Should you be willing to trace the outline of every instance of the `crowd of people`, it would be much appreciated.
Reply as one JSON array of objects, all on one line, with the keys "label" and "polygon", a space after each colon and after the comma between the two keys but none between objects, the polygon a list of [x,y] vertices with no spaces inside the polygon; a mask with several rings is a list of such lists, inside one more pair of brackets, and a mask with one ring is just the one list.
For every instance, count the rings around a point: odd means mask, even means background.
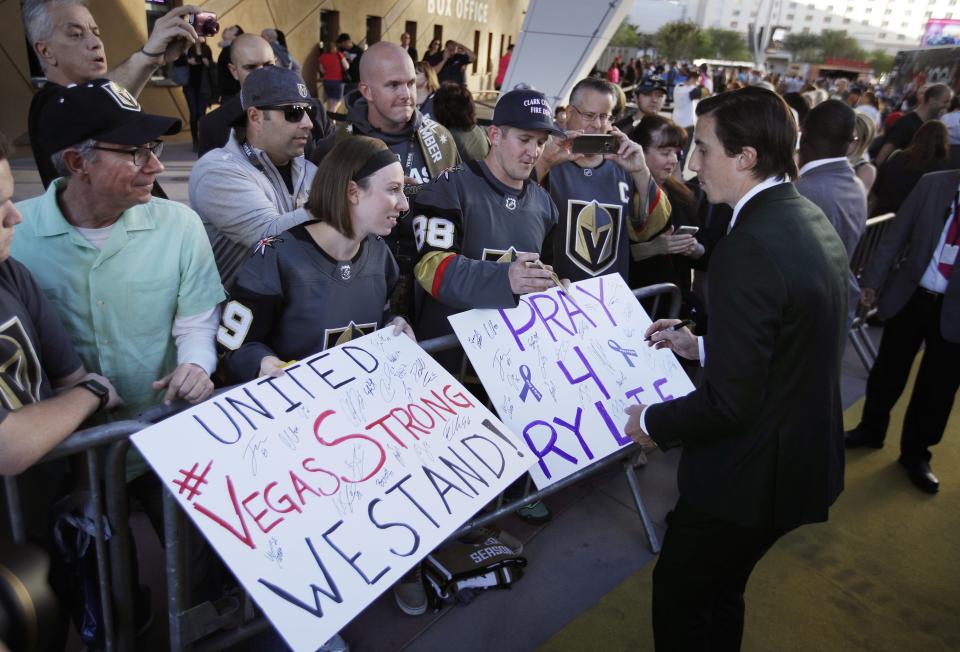
[{"label": "crowd of people", "polygon": [[[576,82],[564,107],[551,107],[543,94],[529,86],[501,92],[488,127],[480,127],[465,72],[477,55],[457,41],[432,41],[421,59],[405,33],[398,43],[355,44],[347,33],[316,48],[301,68],[275,28],[252,34],[238,25],[225,29],[218,61],[187,20],[196,7],[180,6],[158,20],[145,45],[118,66],[110,68],[95,19],[83,1],[26,0],[23,13],[26,31],[49,80],[30,104],[29,137],[46,192],[14,205],[9,146],[0,140],[0,295],[7,346],[29,368],[5,371],[0,412],[0,473],[21,474],[84,422],[130,417],[162,401],[202,402],[219,386],[282,373],[286,362],[386,327],[420,341],[452,332],[446,316],[469,308],[512,308],[520,295],[552,288],[555,274],[569,282],[617,272],[634,288],[668,281],[682,289],[682,317],[696,320],[696,333],[659,320],[648,335],[703,369],[697,392],[667,404],[632,411],[628,431],[641,445],[685,446],[680,498],[655,578],[655,629],[665,647],[696,636],[739,646],[743,586],[754,564],[784,531],[825,517],[842,484],[842,447],[882,447],[891,413],[921,343],[926,349],[903,429],[900,461],[918,489],[936,493],[930,448],[941,439],[960,380],[960,284],[954,280],[960,217],[960,106],[949,85],[927,84],[898,99],[842,79],[812,81],[673,64],[615,60],[609,71]],[[165,199],[158,183],[164,137],[181,130],[179,119],[143,113],[136,98],[154,70],[168,64],[181,69],[197,160],[189,177],[190,206]],[[858,305],[878,308],[887,325],[869,381],[863,421],[843,439],[839,414],[839,355]],[[848,265],[871,214],[896,212],[889,234],[859,280]],[[146,505],[159,505],[160,483],[134,453],[126,466],[129,488]],[[395,589],[398,605],[407,614],[424,614],[427,599],[415,569]],[[718,546],[707,554],[698,542],[733,541],[743,554],[732,567],[711,563],[733,551]],[[611,136],[606,152],[574,153],[577,137]],[[812,459],[814,471],[795,478],[785,464],[789,455]],[[709,441],[710,433],[747,432],[736,446]],[[687,611],[717,623],[714,631],[688,627]],[[532,504],[530,519],[550,518],[544,505]],[[458,370],[463,356],[449,354],[439,361]],[[512,48],[496,78],[501,85]],[[345,649],[341,639],[324,649]]]}]

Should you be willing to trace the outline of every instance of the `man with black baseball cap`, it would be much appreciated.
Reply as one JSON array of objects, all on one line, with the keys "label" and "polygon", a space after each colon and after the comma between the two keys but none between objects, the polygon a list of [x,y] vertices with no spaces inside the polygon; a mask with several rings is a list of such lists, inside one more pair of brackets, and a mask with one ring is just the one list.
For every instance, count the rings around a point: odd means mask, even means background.
[{"label": "man with black baseball cap", "polygon": [[25,219],[13,244],[13,254],[29,268],[46,294],[59,297],[55,303],[86,367],[112,379],[126,403],[120,416],[132,415],[163,400],[182,398],[195,403],[209,396],[213,388],[210,376],[216,365],[214,341],[223,294],[208,241],[196,214],[185,205],[150,196],[154,181],[164,168],[158,159],[163,143],[158,137],[179,131],[178,119],[142,113],[133,95],[114,82],[102,79],[62,89],[46,103],[41,117],[51,128],[43,132],[43,146],[54,153],[53,161],[60,175],[43,195],[17,204]]},{"label": "man with black baseball cap", "polygon": [[245,80],[241,90],[240,100],[246,120],[245,126],[235,126],[225,146],[208,152],[195,165],[189,179],[190,203],[201,216],[211,242],[223,283],[229,289],[241,264],[259,241],[274,236],[312,218],[304,207],[317,167],[304,157],[304,149],[310,137],[316,107],[300,75],[294,71],[273,66],[268,66],[252,72]]},{"label": "man with black baseball cap", "polygon": [[[142,113],[134,97],[112,81],[101,79],[59,90],[44,106],[41,118],[50,127],[41,134],[61,177],[54,180],[43,195],[17,204],[24,218],[13,244],[13,255],[29,268],[44,293],[50,297],[86,369],[110,378],[124,402],[109,418],[129,418],[162,401],[182,399],[195,404],[204,400],[214,391],[210,377],[216,366],[215,336],[224,294],[208,240],[196,213],[183,204],[150,196],[156,177],[165,169],[158,159],[163,143],[157,138],[180,130],[180,120]],[[129,493],[141,500],[153,525],[162,523],[160,483],[138,453],[130,452],[125,469]],[[207,585],[206,575],[214,567],[204,561],[209,553],[199,544],[189,546],[197,576],[193,588]]]},{"label": "man with black baseball cap", "polygon": [[663,108],[667,93],[667,84],[658,76],[648,76],[635,88],[634,95],[637,106],[637,110],[633,116],[628,116],[618,121],[614,126],[627,134],[645,115],[657,115]]},{"label": "man with black baseball cap", "polygon": [[[510,91],[499,98],[488,134],[492,147],[483,161],[471,161],[440,174],[416,195],[411,209],[413,238],[419,256],[413,272],[424,293],[416,319],[416,331],[421,340],[452,332],[446,317],[471,308],[515,308],[520,294],[545,290],[553,285],[552,268],[539,262],[541,247],[558,218],[558,212],[548,194],[529,178],[550,134],[563,134],[553,120],[553,111],[543,94],[529,89]],[[415,570],[394,587],[395,600],[405,613],[416,615],[425,612],[428,601]],[[437,354],[437,359],[449,369],[459,369],[463,354]]]},{"label": "man with black baseball cap", "polygon": [[[553,285],[551,270],[537,265],[542,245],[558,218],[558,211],[547,193],[529,178],[550,134],[563,134],[552,119],[553,112],[544,95],[536,90],[513,90],[499,98],[488,134],[492,146],[484,160],[471,162],[442,175],[418,194],[411,209],[413,234],[419,257],[415,270],[417,281],[428,294],[417,319],[416,331],[421,338],[435,337],[451,331],[446,316],[471,308],[508,308],[517,306],[518,295],[545,290]],[[464,233],[469,230],[470,238],[465,240]]]}]

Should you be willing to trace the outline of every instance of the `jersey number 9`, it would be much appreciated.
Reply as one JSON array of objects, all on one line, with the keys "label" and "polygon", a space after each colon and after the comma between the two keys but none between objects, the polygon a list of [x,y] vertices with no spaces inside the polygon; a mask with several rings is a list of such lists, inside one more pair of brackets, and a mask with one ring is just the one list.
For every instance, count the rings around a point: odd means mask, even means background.
[{"label": "jersey number 9", "polygon": [[247,335],[253,320],[253,314],[251,310],[237,301],[230,301],[224,308],[222,318],[222,325],[218,328],[217,340],[221,345],[230,350],[235,350],[241,346]]},{"label": "jersey number 9", "polygon": [[427,218],[422,215],[414,217],[412,224],[417,250],[421,251],[425,244],[438,249],[448,249],[453,246],[454,226],[450,220],[443,218]]}]

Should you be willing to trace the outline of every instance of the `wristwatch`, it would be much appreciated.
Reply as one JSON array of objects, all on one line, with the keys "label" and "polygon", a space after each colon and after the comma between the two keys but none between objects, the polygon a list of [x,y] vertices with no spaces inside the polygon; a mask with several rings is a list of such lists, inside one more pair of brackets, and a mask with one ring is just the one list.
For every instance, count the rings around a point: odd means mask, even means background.
[{"label": "wristwatch", "polygon": [[91,392],[99,399],[100,403],[98,411],[102,410],[108,404],[109,398],[109,392],[108,388],[96,380],[92,379],[88,379],[78,383],[75,387],[81,387]]}]

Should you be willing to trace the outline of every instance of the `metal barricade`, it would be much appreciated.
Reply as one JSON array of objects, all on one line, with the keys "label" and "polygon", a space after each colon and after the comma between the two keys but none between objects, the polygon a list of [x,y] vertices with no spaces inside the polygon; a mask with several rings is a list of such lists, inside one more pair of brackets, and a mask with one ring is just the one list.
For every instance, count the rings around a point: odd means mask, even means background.
[{"label": "metal barricade", "polygon": [[[132,649],[133,593],[129,549],[118,549],[119,540],[128,541],[125,521],[117,521],[114,514],[126,512],[125,473],[123,458],[129,446],[129,436],[150,424],[137,420],[124,420],[76,431],[40,460],[38,464],[76,455],[83,454],[95,521],[97,525],[94,544],[97,557],[98,583],[107,651]],[[17,542],[25,542],[26,535],[17,477],[3,476],[6,504],[13,539]],[[129,622],[130,630],[129,643],[123,646],[118,625]],[[111,525],[111,535],[109,539],[101,526],[105,516]]]},{"label": "metal barricade", "polygon": [[[887,213],[867,220],[865,229],[850,261],[850,267],[855,277],[859,280],[880,242],[883,235],[892,223],[895,213]],[[867,321],[876,314],[876,307],[864,312],[858,310],[858,314],[851,323],[848,334],[851,343],[866,371],[870,370],[877,356],[878,352],[867,330]]]},{"label": "metal barricade", "polygon": [[[105,633],[105,648],[108,652],[133,650],[134,644],[134,597],[136,589],[131,554],[133,547],[127,522],[128,518],[125,465],[131,435],[187,407],[184,402],[170,406],[156,406],[130,420],[114,422],[74,432],[37,464],[74,455],[84,455],[95,520],[101,524],[106,516],[111,530],[109,540],[101,527],[97,529],[95,539],[100,597]],[[263,616],[256,616],[252,601],[246,593],[222,610],[207,602],[190,608],[186,599],[190,571],[184,548],[184,529],[191,526],[173,495],[163,487],[164,531],[170,649],[221,650],[264,631],[270,625]],[[645,456],[634,443],[616,453],[543,490],[533,492],[525,491],[523,496],[506,504],[501,495],[492,511],[475,517],[451,536],[455,538],[474,528],[488,524],[521,507],[553,494],[616,464],[621,465],[633,496],[651,552],[659,553],[660,543],[641,496],[635,467],[645,463]],[[652,317],[677,317],[682,299],[679,289],[673,284],[660,284],[634,290],[637,299],[654,299]],[[23,543],[26,533],[16,477],[3,476],[7,512],[14,540]],[[460,348],[456,335],[449,335],[420,343],[424,350],[432,354]],[[660,314],[664,299],[667,305]]]},{"label": "metal barricade", "polygon": [[[187,520],[175,497],[164,489],[164,514],[166,537],[165,555],[167,582],[169,631],[169,647],[174,651],[189,649],[206,651],[222,650],[269,628],[269,622],[261,614],[253,619],[253,605],[249,595],[244,594],[242,603],[233,611],[221,613],[208,602],[194,606],[187,605],[186,588],[190,585],[188,564],[184,554],[182,532]],[[646,463],[645,456],[636,444],[630,444],[614,454],[542,490],[529,493],[529,485],[523,496],[507,503],[500,497],[492,511],[476,516],[450,536],[452,540],[475,528],[489,524],[526,505],[556,493],[567,487],[590,477],[617,464],[623,469],[651,551],[656,555],[660,549],[660,541],[644,503],[639,486],[637,467]],[[664,283],[633,290],[638,300],[653,299],[652,317],[675,318],[680,312],[681,294],[676,285]],[[418,343],[427,353],[434,354],[459,349],[461,344],[455,335],[451,334]],[[218,622],[230,624],[231,629],[212,633]]]}]

